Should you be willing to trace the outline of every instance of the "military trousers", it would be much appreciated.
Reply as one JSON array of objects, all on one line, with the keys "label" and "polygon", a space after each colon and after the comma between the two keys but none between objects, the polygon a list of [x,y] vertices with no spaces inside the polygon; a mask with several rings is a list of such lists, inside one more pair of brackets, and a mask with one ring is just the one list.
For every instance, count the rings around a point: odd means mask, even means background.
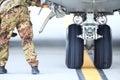
[{"label": "military trousers", "polygon": [[23,6],[16,6],[12,8],[1,15],[2,20],[1,18],[0,33],[0,66],[5,66],[9,56],[8,57],[9,53],[8,49],[9,47],[9,40],[11,37],[13,31],[16,26],[16,28],[20,36],[24,52],[25,56],[25,57],[27,61],[30,65],[31,66],[36,66],[38,65],[37,54],[36,54],[34,45],[32,39],[33,37],[32,24],[30,20],[30,15],[27,7]]}]

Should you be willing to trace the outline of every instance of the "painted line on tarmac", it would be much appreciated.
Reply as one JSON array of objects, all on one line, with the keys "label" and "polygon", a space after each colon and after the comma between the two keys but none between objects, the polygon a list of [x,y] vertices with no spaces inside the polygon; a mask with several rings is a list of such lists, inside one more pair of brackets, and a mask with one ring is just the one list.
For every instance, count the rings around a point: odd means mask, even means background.
[{"label": "painted line on tarmac", "polygon": [[102,80],[102,79],[99,73],[95,67],[93,63],[88,54],[87,50],[84,50],[84,61],[83,66],[81,70],[84,75],[85,79],[86,80]]},{"label": "painted line on tarmac", "polygon": [[93,62],[88,54],[88,53],[85,49],[84,54],[84,63],[81,69],[76,69],[76,72],[78,76],[79,80],[108,80],[106,76],[103,71],[104,70],[98,69],[96,69],[93,63]]},{"label": "painted line on tarmac", "polygon": [[98,70],[100,74],[103,79],[104,80],[108,80],[108,79],[103,71],[104,70],[99,69]]},{"label": "painted line on tarmac", "polygon": [[84,76],[81,70],[82,69],[76,69],[76,72],[78,76],[79,80],[85,80]]}]

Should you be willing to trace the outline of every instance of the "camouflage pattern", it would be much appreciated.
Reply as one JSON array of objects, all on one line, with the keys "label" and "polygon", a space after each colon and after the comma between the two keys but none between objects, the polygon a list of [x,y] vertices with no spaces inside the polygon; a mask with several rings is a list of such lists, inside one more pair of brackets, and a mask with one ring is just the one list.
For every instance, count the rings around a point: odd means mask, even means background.
[{"label": "camouflage pattern", "polygon": [[7,0],[3,2],[1,6],[2,10],[1,8],[1,12],[3,12],[7,11],[16,6],[20,5],[29,7],[30,6],[40,6],[40,4],[36,3],[32,0]]},{"label": "camouflage pattern", "polygon": [[[37,54],[35,52],[34,43],[33,45],[32,39],[33,37],[32,24],[30,20],[30,17],[29,12],[27,6],[20,5],[16,5],[18,6],[15,6],[8,10],[3,12],[1,15],[2,19],[1,18],[0,34],[0,66],[5,66],[8,59],[8,52],[9,44],[9,40],[15,27],[17,28],[15,29],[17,29],[20,36],[22,40],[23,49],[25,54],[26,59],[30,65],[31,66],[37,66],[38,64],[38,60],[36,60],[37,56]],[[13,1],[15,0],[10,0]],[[23,0],[19,0],[21,1]]]}]

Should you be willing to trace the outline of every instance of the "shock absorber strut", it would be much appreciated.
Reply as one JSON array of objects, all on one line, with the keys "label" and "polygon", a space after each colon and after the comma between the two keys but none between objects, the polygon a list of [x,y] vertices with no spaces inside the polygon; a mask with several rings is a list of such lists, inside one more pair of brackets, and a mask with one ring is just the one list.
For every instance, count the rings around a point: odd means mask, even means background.
[{"label": "shock absorber strut", "polygon": [[82,32],[84,33],[81,33],[83,34],[76,36],[85,40],[92,40],[97,39],[103,37],[101,35],[97,34],[98,24],[98,23],[94,21],[94,15],[90,13],[90,15],[88,12],[87,17],[87,18],[85,22],[81,24],[82,26],[83,31]]},{"label": "shock absorber strut", "polygon": [[[101,24],[105,24],[107,20],[106,21],[106,17],[101,15],[99,16],[94,16],[94,14],[92,13],[88,13],[87,16],[86,21],[83,22],[83,21],[79,24],[82,25],[82,34],[76,36],[79,38],[85,39],[84,40],[86,44],[86,47],[89,49],[92,47],[93,41],[94,40],[101,38],[102,38],[102,35],[97,34],[98,25]],[[76,19],[76,23],[77,22],[79,22],[81,21],[78,21],[77,20],[79,17]],[[82,18],[84,17],[80,17]],[[80,19],[82,20],[84,19]]]}]

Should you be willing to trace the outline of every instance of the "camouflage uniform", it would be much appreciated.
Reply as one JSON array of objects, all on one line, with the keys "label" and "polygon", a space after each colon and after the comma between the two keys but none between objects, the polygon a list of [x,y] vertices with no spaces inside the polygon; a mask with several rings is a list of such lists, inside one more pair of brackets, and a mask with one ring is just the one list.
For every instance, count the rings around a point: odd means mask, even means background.
[{"label": "camouflage uniform", "polygon": [[33,36],[32,25],[31,21],[30,20],[29,12],[27,7],[33,5],[39,6],[30,0],[10,0],[2,4],[4,5],[3,7],[1,12],[2,12],[1,16],[2,20],[1,19],[0,35],[0,66],[5,66],[8,59],[8,54],[9,40],[16,25],[16,29],[17,29],[20,36],[22,40],[23,49],[25,54],[26,59],[31,66],[37,66],[38,64],[38,60],[36,60],[37,56],[35,52],[34,45],[32,41]]}]

